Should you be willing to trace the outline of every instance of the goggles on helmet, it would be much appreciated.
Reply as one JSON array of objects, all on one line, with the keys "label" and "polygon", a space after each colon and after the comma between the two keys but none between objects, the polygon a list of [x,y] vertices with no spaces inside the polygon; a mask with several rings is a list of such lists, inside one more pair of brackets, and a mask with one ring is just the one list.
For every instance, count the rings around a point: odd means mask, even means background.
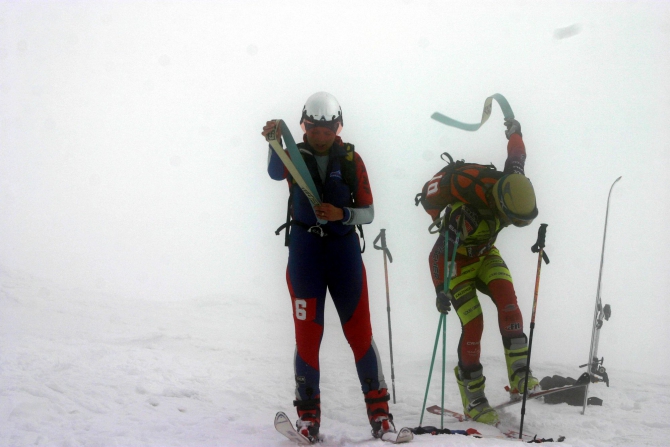
[{"label": "goggles on helmet", "polygon": [[535,217],[519,216],[513,213],[503,204],[500,205],[503,207],[504,213],[504,219],[513,225],[517,227],[524,227],[530,225],[533,221]]},{"label": "goggles on helmet", "polygon": [[312,117],[307,117],[303,111],[303,116],[300,123],[303,130],[305,132],[317,127],[322,127],[330,130],[336,134],[339,134],[342,128],[342,119],[340,114],[336,119],[329,121],[324,120],[326,119],[316,120]]}]

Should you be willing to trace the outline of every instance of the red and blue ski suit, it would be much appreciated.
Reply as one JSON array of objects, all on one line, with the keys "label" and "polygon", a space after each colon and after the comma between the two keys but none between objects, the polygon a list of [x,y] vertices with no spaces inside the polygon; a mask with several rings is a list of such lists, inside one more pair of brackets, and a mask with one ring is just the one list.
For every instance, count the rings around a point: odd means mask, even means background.
[{"label": "red and blue ski suit", "polygon": [[[345,145],[338,136],[327,156],[327,167],[323,158],[319,164],[313,150],[306,141],[298,145],[318,191],[321,201],[343,209],[344,217],[342,221],[331,221],[321,226],[326,235],[322,237],[308,230],[317,224],[311,204],[301,189],[293,180],[277,155],[271,149],[268,164],[268,173],[273,180],[288,180],[292,199],[292,222],[290,229],[289,255],[286,277],[292,304],[296,341],[295,364],[296,398],[300,402],[320,397],[319,351],[323,333],[325,298],[328,289],[336,307],[345,336],[354,354],[357,372],[364,393],[386,387],[379,357],[372,335],[365,268],[362,260],[358,235],[354,232],[355,224],[370,223],[373,215],[373,199],[364,162],[351,145]],[[361,216],[369,216],[368,222],[361,221]]]}]

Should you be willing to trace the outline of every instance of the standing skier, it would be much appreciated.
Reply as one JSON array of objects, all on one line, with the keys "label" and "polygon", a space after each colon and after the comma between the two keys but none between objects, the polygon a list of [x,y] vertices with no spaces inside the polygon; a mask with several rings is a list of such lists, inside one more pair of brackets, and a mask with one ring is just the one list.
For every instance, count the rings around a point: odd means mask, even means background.
[{"label": "standing skier", "polygon": [[[356,368],[363,392],[373,436],[378,437],[387,432],[395,432],[388,404],[389,398],[378,352],[372,336],[366,276],[355,226],[370,223],[374,216],[373,199],[364,163],[352,144],[344,143],[339,136],[343,124],[341,107],[334,96],[321,91],[309,97],[303,109],[300,123],[304,132],[303,141],[298,146],[323,203],[313,209],[307,197],[291,177],[276,153],[269,149],[268,173],[273,180],[288,180],[291,197],[292,220],[290,224],[289,255],[286,277],[292,302],[296,341],[295,364],[296,398],[294,402],[299,418],[296,425],[299,432],[314,442],[317,438],[320,424],[319,352],[323,331],[326,291],[329,291],[338,313],[344,334],[354,354]],[[268,121],[262,132],[263,137],[280,129],[275,121]],[[327,223],[319,226],[316,216]]]},{"label": "standing skier", "polygon": [[[499,420],[496,412],[489,404],[485,395],[485,379],[480,361],[480,342],[483,330],[483,316],[476,290],[491,297],[498,311],[498,323],[503,342],[509,381],[511,391],[524,392],[527,361],[527,338],[523,331],[522,315],[518,306],[510,272],[494,244],[500,231],[510,225],[521,227],[529,225],[538,214],[533,186],[523,173],[526,155],[519,122],[515,120],[505,121],[508,155],[503,172],[496,171],[493,167],[454,162],[436,175],[424,186],[422,202],[433,219],[437,219],[444,208],[439,237],[429,256],[430,272],[437,293],[436,305],[439,312],[447,314],[453,305],[461,322],[462,332],[457,350],[459,361],[454,371],[462,400],[465,415],[476,421],[495,425]],[[448,238],[448,260],[456,248],[455,264],[448,292],[444,292],[445,232]],[[528,386],[529,391],[538,386],[537,379],[529,375]],[[456,236],[460,232],[459,247],[454,247]]]}]

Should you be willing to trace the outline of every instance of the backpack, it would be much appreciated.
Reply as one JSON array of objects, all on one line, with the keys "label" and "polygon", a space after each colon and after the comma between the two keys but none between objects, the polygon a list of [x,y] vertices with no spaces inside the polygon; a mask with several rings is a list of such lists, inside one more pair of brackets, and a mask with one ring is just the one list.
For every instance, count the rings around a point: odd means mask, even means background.
[{"label": "backpack", "polygon": [[[582,406],[584,402],[584,398],[586,393],[586,387],[576,387],[573,389],[568,389],[564,391],[548,394],[544,396],[544,403],[549,404],[555,404],[566,403],[572,406]],[[544,390],[569,386],[573,386],[579,382],[571,377],[565,378],[561,376],[555,375],[551,377],[549,376],[544,377],[540,382],[541,389]],[[602,406],[603,400],[593,396],[587,398],[587,405],[595,405]],[[589,380],[588,376],[586,379]]]},{"label": "backpack", "polygon": [[[451,204],[458,202],[470,205],[478,210],[484,219],[490,222],[493,220],[493,211],[488,199],[488,193],[492,187],[504,174],[496,169],[493,164],[485,165],[467,163],[463,160],[455,160],[446,152],[440,156],[444,160],[445,154],[449,159],[448,164],[432,177],[423,187],[422,192],[416,195],[414,205],[418,206],[420,202],[425,210],[434,220],[438,218],[441,211]],[[494,228],[490,223],[490,228]]]}]

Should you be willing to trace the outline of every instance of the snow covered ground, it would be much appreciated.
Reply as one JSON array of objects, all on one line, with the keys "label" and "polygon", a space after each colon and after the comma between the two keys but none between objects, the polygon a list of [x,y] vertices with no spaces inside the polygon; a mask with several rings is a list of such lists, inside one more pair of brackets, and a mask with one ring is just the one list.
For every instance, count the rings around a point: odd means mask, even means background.
[{"label": "snow covered ground", "polygon": [[[292,324],[286,291],[280,289],[265,297],[218,295],[173,302],[148,301],[67,288],[2,268],[0,276],[0,446],[248,446],[293,445],[274,430],[271,420],[278,409],[292,415]],[[525,429],[547,438],[567,437],[562,446],[661,446],[670,444],[670,378],[609,369],[611,386],[592,385],[590,394],[604,399],[603,407],[589,407],[583,416],[580,408],[563,404],[551,406],[534,400],[527,405]],[[322,431],[325,435],[324,445],[381,445],[381,441],[371,439],[362,397],[349,350],[332,311],[327,316],[322,353]],[[398,425],[418,426],[432,346],[411,349],[400,343],[394,353],[397,403],[391,407]],[[514,445],[514,440],[476,439],[459,435],[415,436],[415,444],[467,446]],[[484,357],[489,399],[495,404],[505,399],[503,358]],[[577,377],[580,371],[572,366],[545,364],[533,366],[538,377],[556,374]],[[390,385],[390,369],[385,326],[374,328]],[[458,393],[451,374],[447,376],[445,406],[458,410]],[[495,430],[477,423],[456,423],[446,417],[446,428],[473,428],[490,433]],[[439,404],[440,371],[436,368],[428,404]],[[520,406],[512,406],[501,416],[506,422],[518,424]],[[439,426],[439,417],[426,413],[423,424]],[[405,321],[394,315],[394,330],[401,332]],[[455,357],[447,356],[447,370],[453,369]],[[373,315],[386,310],[374,307]]]},{"label": "snow covered ground", "polygon": [[[442,0],[312,1],[72,0],[69,1],[0,1],[0,446],[140,446],[291,445],[271,427],[278,409],[293,415],[293,328],[284,275],[286,249],[273,231],[286,217],[287,185],[269,180],[266,171],[267,148],[259,132],[267,119],[284,118],[298,139],[300,114],[306,97],[324,89],[339,98],[346,120],[342,135],[365,160],[375,199],[375,221],[367,227],[366,264],[373,328],[389,383],[391,377],[381,254],[370,246],[383,228],[395,260],[390,269],[397,404],[391,408],[399,425],[418,426],[438,318],[426,258],[434,242],[428,215],[414,205],[414,195],[444,164],[439,154],[501,167],[506,157],[502,115],[496,104],[489,122],[475,134],[444,126],[429,118],[435,110],[465,122],[477,122],[486,96],[504,93],[522,125],[528,156],[526,171],[536,187],[540,217],[532,226],[505,231],[495,242],[513,273],[519,306],[529,322],[538,257],[530,251],[540,223],[548,223],[547,250],[552,263],[543,270],[533,349],[535,374],[578,377],[588,354],[608,191],[615,178],[624,176],[613,192],[601,297],[614,313],[604,327],[600,347],[612,384],[591,387],[605,405],[589,409],[529,402],[525,428],[548,438],[564,435],[572,446],[670,445],[670,361],[669,248],[670,188],[660,186],[658,174],[670,171],[670,1],[446,1]],[[321,359],[324,445],[382,445],[371,438],[352,358],[329,300]],[[481,347],[491,403],[504,402],[505,373],[493,305],[481,301],[486,323]],[[423,435],[414,442],[435,445],[510,445],[511,441]],[[452,369],[460,324],[450,314],[447,332],[447,369]],[[459,394],[450,373],[446,384],[446,405],[458,410]],[[435,370],[429,405],[439,403],[440,372]],[[518,405],[503,416],[510,423],[518,423]],[[446,421],[449,428],[491,428]],[[423,425],[439,425],[439,418],[427,413]]]}]

